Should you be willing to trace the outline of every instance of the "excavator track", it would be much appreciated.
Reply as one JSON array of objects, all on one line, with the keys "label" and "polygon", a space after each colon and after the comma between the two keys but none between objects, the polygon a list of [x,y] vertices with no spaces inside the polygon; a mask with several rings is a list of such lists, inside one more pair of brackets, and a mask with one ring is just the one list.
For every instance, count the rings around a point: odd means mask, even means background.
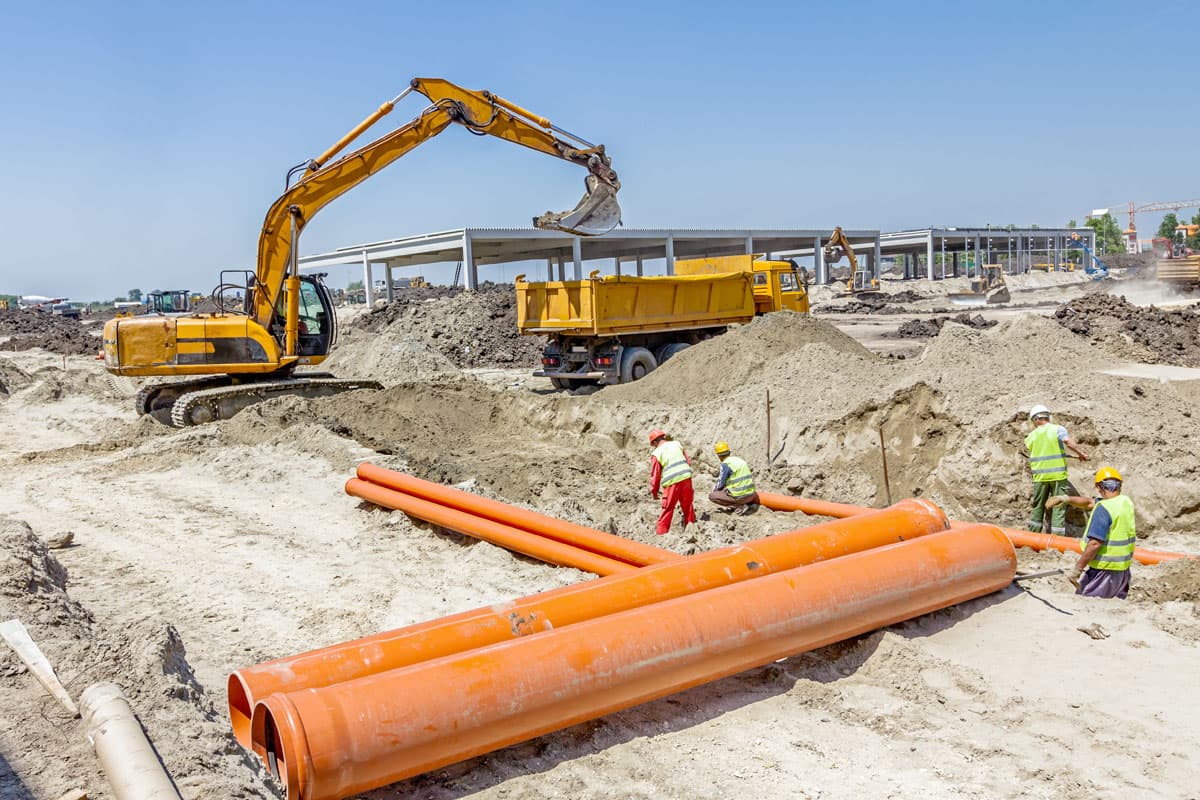
[{"label": "excavator track", "polygon": [[228,385],[231,381],[231,377],[223,376],[209,376],[187,380],[148,383],[140,388],[134,397],[134,408],[139,415],[151,415],[164,424],[170,424],[171,407],[182,395],[190,392]]},{"label": "excavator track", "polygon": [[381,389],[382,385],[376,381],[322,377],[316,378],[302,377],[205,388],[188,392],[180,396],[171,407],[171,424],[176,427],[188,427],[231,418],[246,407],[273,397],[284,396],[296,396],[310,398],[327,396],[360,389]]}]

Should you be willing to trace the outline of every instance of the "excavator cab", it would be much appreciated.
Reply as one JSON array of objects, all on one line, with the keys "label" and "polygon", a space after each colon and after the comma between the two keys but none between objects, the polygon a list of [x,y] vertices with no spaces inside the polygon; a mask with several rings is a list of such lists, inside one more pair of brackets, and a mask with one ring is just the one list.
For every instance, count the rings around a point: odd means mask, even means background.
[{"label": "excavator cab", "polygon": [[[332,295],[324,283],[325,274],[300,275],[299,312],[299,329],[297,341],[297,354],[302,357],[321,356],[328,354],[336,340],[336,314],[334,310]],[[281,293],[271,329],[272,335],[283,345],[286,332],[286,297]]]}]

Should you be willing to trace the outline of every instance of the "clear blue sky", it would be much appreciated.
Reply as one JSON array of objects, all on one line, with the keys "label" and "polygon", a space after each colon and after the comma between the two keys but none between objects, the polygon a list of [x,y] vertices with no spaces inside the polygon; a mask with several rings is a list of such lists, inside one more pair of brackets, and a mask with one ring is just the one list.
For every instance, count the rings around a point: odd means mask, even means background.
[{"label": "clear blue sky", "polygon": [[[1193,3],[738,3],[371,3],[241,2],[3,3],[0,7],[0,148],[7,160],[0,200],[0,292],[96,298],[170,285],[208,291],[222,267],[253,265],[258,229],[290,165],[317,154],[415,76],[442,76],[471,88],[488,88],[608,148],[624,183],[621,198],[628,226],[862,227],[889,230],[933,225],[1056,224],[1123,202],[1187,199],[1200,193],[1196,155],[1196,10]],[[459,226],[525,226],[534,213],[571,206],[581,193],[580,169],[454,127],[323,211],[306,230],[301,253]],[[410,98],[368,136],[419,114],[420,98]],[[1148,237],[1159,217],[1142,214],[1138,229]]]}]

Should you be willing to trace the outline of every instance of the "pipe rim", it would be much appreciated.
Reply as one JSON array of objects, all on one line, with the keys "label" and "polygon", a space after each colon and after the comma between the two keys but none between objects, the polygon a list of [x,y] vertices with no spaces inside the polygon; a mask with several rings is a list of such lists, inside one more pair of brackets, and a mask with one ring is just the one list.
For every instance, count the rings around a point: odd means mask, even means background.
[{"label": "pipe rim", "polygon": [[255,704],[251,721],[251,748],[264,764],[269,774],[285,788],[288,800],[301,800],[307,790],[308,772],[302,760],[298,758],[298,751],[301,745],[307,750],[307,740],[302,723],[292,702],[283,693],[275,693]]},{"label": "pipe rim", "polygon": [[249,749],[251,745],[251,733],[254,704],[253,693],[238,670],[231,673],[227,682],[227,702],[231,727],[236,740],[243,747]]}]

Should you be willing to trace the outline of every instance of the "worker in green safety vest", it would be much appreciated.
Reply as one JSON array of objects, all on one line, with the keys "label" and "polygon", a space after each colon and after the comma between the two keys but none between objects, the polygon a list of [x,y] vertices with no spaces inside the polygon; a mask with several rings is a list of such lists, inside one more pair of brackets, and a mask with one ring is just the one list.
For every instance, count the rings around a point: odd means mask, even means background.
[{"label": "worker in green safety vest", "polygon": [[1068,495],[1070,488],[1068,479],[1066,450],[1070,449],[1084,462],[1089,458],[1070,437],[1065,427],[1050,423],[1050,412],[1044,405],[1034,405],[1028,417],[1036,427],[1023,441],[1029,453],[1029,460],[1033,481],[1033,493],[1031,513],[1028,524],[1028,530],[1039,533],[1043,531],[1045,511],[1052,507],[1050,532],[1055,535],[1066,535],[1066,507],[1061,505],[1047,506],[1046,501],[1051,497]]},{"label": "worker in green safety vest", "polygon": [[745,460],[731,454],[730,446],[724,441],[715,443],[714,451],[721,463],[721,470],[716,484],[708,499],[724,509],[732,510],[739,515],[751,514],[759,510],[760,500],[755,488],[753,476],[749,466]]},{"label": "worker in green safety vest", "polygon": [[1076,593],[1088,597],[1126,599],[1130,584],[1130,572],[1136,544],[1135,510],[1132,501],[1122,494],[1123,478],[1115,468],[1105,466],[1097,470],[1095,484],[1099,496],[1095,498],[1073,496],[1049,498],[1048,505],[1054,507],[1067,504],[1091,511],[1085,534],[1081,541],[1081,554],[1065,575],[1076,588]]}]

